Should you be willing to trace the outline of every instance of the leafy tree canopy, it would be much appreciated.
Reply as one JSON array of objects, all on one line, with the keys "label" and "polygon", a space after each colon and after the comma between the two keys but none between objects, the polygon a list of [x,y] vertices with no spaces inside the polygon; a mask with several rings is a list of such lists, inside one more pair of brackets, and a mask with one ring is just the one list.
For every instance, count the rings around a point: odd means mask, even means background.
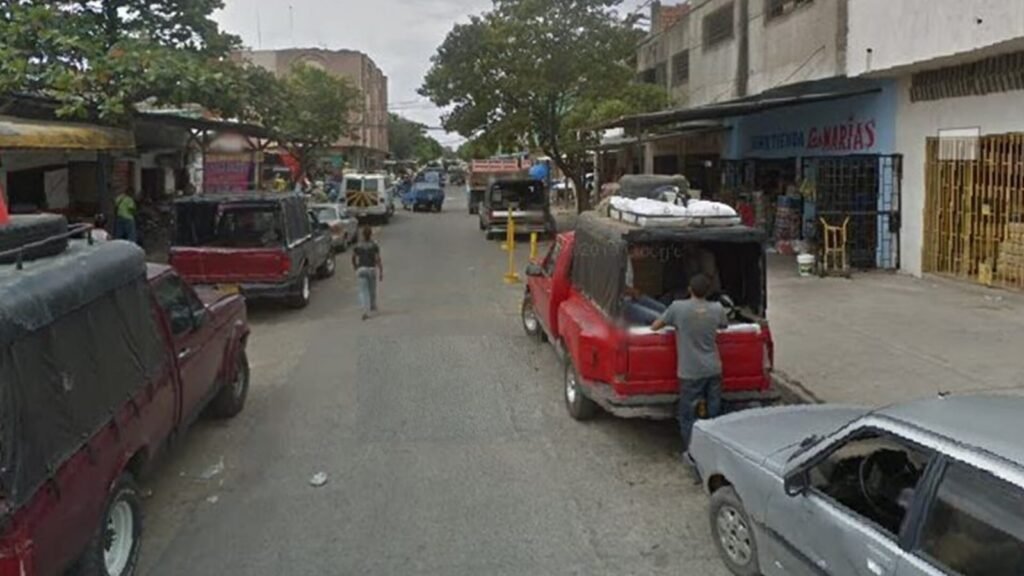
[{"label": "leafy tree canopy", "polygon": [[427,134],[426,126],[393,113],[389,117],[389,139],[391,155],[396,160],[414,160],[423,163],[440,158],[444,155],[444,149],[438,141]]},{"label": "leafy tree canopy", "polygon": [[213,12],[222,7],[222,0],[8,0],[0,5],[0,91],[48,95],[61,103],[59,114],[80,117],[92,113],[112,122],[127,122],[135,106],[145,101],[174,105],[197,103],[214,110],[237,108],[238,101],[229,88],[230,82],[239,78],[239,71],[226,57],[241,44],[238,38],[221,30],[212,18]]},{"label": "leafy tree canopy", "polygon": [[[660,109],[668,103],[664,88],[632,83],[635,72],[631,63],[644,32],[633,26],[633,18],[621,16],[616,10],[621,0],[494,0],[493,10],[454,27],[432,59],[432,65],[419,92],[450,112],[442,119],[446,128],[469,138],[482,137],[485,143],[516,141],[525,148],[541,148],[581,190],[588,167],[586,148],[597,140],[587,127],[622,114]],[[587,195],[578,195],[579,209],[586,209]]]}]

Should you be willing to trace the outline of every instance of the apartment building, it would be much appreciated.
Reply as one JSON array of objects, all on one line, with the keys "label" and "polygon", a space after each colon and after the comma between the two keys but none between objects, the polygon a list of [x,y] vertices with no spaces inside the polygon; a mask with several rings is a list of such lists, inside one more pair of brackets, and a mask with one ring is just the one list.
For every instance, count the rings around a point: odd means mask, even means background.
[{"label": "apartment building", "polygon": [[348,50],[300,49],[248,51],[242,52],[240,57],[279,75],[285,74],[296,64],[313,66],[348,79],[360,90],[363,100],[361,109],[354,112],[350,121],[355,128],[354,134],[339,141],[331,161],[336,165],[342,164],[353,169],[375,169],[381,166],[389,151],[388,136],[388,78],[369,56],[361,52]]}]

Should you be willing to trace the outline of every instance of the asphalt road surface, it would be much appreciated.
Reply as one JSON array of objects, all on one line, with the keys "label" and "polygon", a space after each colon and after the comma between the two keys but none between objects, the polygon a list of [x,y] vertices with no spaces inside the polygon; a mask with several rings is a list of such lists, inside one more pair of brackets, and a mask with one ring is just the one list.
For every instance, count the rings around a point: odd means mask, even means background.
[{"label": "asphalt road surface", "polygon": [[[141,574],[156,576],[291,575],[462,575],[661,574],[707,576],[726,575],[709,537],[706,499],[678,463],[679,444],[674,424],[600,418],[584,424],[571,420],[563,407],[560,365],[549,346],[531,343],[522,332],[517,312],[523,288],[502,284],[505,256],[497,242],[486,242],[465,207],[464,192],[451,190],[444,214],[400,212],[379,234],[386,274],[380,289],[382,315],[362,323],[348,253],[340,255],[337,277],[315,284],[310,307],[300,311],[268,306],[250,310],[252,387],[245,412],[230,422],[201,421],[164,460],[145,487],[148,491]],[[328,484],[316,489],[309,481],[318,471],[328,474]],[[520,265],[529,247],[519,244]]]}]

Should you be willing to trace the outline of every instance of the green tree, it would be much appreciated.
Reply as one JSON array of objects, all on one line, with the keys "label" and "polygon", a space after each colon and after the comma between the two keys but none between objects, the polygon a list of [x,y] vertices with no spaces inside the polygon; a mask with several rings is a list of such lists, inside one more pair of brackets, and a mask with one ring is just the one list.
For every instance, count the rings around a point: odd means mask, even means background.
[{"label": "green tree", "polygon": [[300,162],[304,172],[308,172],[323,151],[337,144],[339,140],[353,134],[351,115],[361,100],[359,92],[348,79],[330,74],[320,69],[301,64],[292,68],[286,77],[276,80],[270,75],[254,69],[244,69],[249,90],[253,91],[248,107],[249,111],[273,133],[280,144]]},{"label": "green tree", "polygon": [[[454,27],[435,54],[420,93],[450,111],[443,118],[445,128],[472,139],[482,137],[485,142],[517,142],[529,148],[541,148],[582,191],[588,166],[586,148],[597,141],[591,126],[620,114],[660,109],[668,103],[664,88],[632,83],[635,49],[644,33],[615,10],[621,0],[494,0],[493,10]],[[578,209],[586,209],[589,198],[580,193]]]},{"label": "green tree", "polygon": [[112,122],[129,122],[136,106],[143,102],[178,105],[195,102],[216,111],[238,105],[229,84],[239,74],[227,55],[241,44],[239,39],[220,30],[211,15],[224,4],[221,0],[8,0],[0,5],[0,90],[44,95],[60,101],[60,115],[85,116],[91,114]]},{"label": "green tree", "polygon": [[443,146],[435,139],[427,134],[427,127],[421,124],[391,112],[389,123],[389,141],[392,158],[399,160],[415,160],[421,163],[437,159],[443,156],[444,152]]}]

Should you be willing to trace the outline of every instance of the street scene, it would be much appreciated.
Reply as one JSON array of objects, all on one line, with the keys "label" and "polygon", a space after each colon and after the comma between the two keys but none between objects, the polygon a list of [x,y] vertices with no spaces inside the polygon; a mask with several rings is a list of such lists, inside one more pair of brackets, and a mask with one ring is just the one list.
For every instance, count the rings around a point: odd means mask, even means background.
[{"label": "street scene", "polygon": [[453,575],[1017,576],[1024,573],[1024,361],[1024,119],[1012,112],[1024,105],[1024,9],[1016,3],[975,0],[499,0],[346,2],[246,0],[13,0],[0,9],[0,576],[98,576],[396,574]]}]

